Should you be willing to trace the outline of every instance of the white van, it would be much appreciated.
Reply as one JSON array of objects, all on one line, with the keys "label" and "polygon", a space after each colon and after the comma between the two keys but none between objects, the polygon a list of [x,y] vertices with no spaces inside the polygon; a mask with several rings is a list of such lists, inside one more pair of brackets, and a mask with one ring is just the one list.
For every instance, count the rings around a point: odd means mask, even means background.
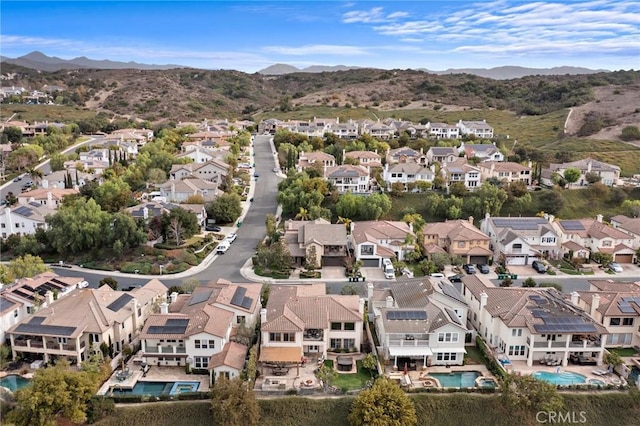
[{"label": "white van", "polygon": [[227,241],[223,241],[217,246],[216,253],[219,254],[223,254],[228,250],[230,246],[228,242]]}]

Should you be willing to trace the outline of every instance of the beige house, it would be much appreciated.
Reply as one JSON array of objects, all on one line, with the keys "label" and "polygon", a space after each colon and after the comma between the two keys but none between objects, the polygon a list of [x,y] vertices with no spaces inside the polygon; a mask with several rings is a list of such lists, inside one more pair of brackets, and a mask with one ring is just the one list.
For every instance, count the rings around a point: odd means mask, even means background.
[{"label": "beige house", "polygon": [[549,168],[542,170],[542,183],[549,186],[553,185],[552,176],[555,172],[563,176],[566,169],[573,168],[578,169],[581,173],[580,177],[576,182],[569,185],[570,188],[580,187],[588,185],[586,175],[590,173],[594,173],[600,176],[602,184],[609,186],[615,186],[619,184],[620,176],[620,167],[615,165],[606,163],[590,158],[584,159],[572,162],[559,164],[550,163]]},{"label": "beige house", "polygon": [[382,167],[381,156],[377,153],[377,149],[375,152],[369,151],[355,151],[345,152],[343,149],[343,159],[349,158],[357,161],[359,165],[367,167]]},{"label": "beige house", "polygon": [[67,189],[63,188],[39,188],[21,193],[18,197],[18,203],[24,205],[33,203],[37,203],[45,206],[51,209],[57,209],[61,204],[64,197],[70,195],[79,194],[79,190],[71,188]]},{"label": "beige house", "polygon": [[300,286],[272,286],[266,308],[261,310],[261,343],[259,361],[269,365],[280,364],[300,364],[303,355],[325,358],[330,351],[346,350],[358,352],[362,341],[364,302],[356,295],[340,295],[326,294],[326,287],[324,283],[315,283],[310,285]]},{"label": "beige house", "polygon": [[181,203],[191,196],[198,195],[202,196],[205,201],[213,201],[223,192],[218,189],[218,184],[196,177],[179,180],[170,179],[159,187],[162,196],[168,201],[174,203]]},{"label": "beige house", "polygon": [[624,215],[617,215],[610,218],[610,222],[613,227],[621,231],[626,233],[632,237],[633,244],[632,248],[636,249],[640,249],[640,217],[631,218]]},{"label": "beige house", "polygon": [[330,167],[325,168],[324,173],[325,179],[334,186],[339,193],[344,193],[348,192],[357,193],[367,193],[371,192],[370,177],[370,169],[362,166],[346,165],[340,165],[342,166]]},{"label": "beige house", "polygon": [[231,166],[217,159],[213,159],[206,162],[202,163],[174,164],[169,173],[170,178],[174,180],[181,180],[186,178],[195,177],[218,184],[218,185],[222,183],[224,177],[228,175],[232,171]]},{"label": "beige house", "polygon": [[462,259],[464,263],[473,264],[488,264],[490,259],[493,257],[493,253],[490,249],[491,238],[473,225],[473,219],[471,216],[468,221],[462,220],[452,220],[443,222],[427,223],[423,228],[424,241],[423,246],[425,253],[429,256],[435,253],[445,253],[453,257],[458,257]]},{"label": "beige house", "polygon": [[153,310],[153,306],[166,297],[166,286],[157,279],[153,279],[143,286],[128,292],[116,291],[105,285],[97,289],[84,288],[78,289],[38,310],[7,331],[11,341],[12,355],[14,359],[19,355],[42,360],[46,362],[56,358],[67,358],[72,363],[81,364],[90,355],[89,350],[97,352],[104,345],[111,356],[120,353],[126,345],[133,345],[137,339],[140,329]]},{"label": "beige house", "polygon": [[[261,305],[260,298],[261,284],[237,284],[221,279],[216,282],[196,288],[192,294],[171,294],[167,303],[160,304],[160,313],[151,315],[145,324],[140,336],[142,346],[141,353],[143,359],[148,365],[179,366],[200,370],[208,369],[213,377],[222,374],[231,378],[239,376],[242,366],[232,371],[228,368],[238,364],[237,359],[241,348],[231,344],[231,336],[238,325],[243,324],[251,328],[256,324]],[[242,356],[243,361],[248,348],[243,345]]]},{"label": "beige house", "polygon": [[585,310],[594,319],[607,328],[609,335],[607,339],[607,346],[626,347],[635,347],[640,346],[640,281],[634,282],[623,282],[608,280],[590,280],[590,291],[580,291],[571,293],[571,303]]},{"label": "beige house", "polygon": [[346,229],[343,224],[332,224],[324,219],[320,218],[312,221],[299,221],[289,220],[285,222],[285,229],[284,240],[287,245],[295,264],[304,265],[308,257],[315,255],[315,265],[323,267],[326,266],[342,266],[344,258],[349,254],[347,249],[348,243]]},{"label": "beige house", "polygon": [[415,235],[411,225],[401,221],[360,221],[362,222],[351,222],[351,241],[354,248],[356,259],[362,262],[364,267],[381,267],[384,259],[391,259],[404,260],[408,252],[415,251]]},{"label": "beige house", "polygon": [[320,151],[314,152],[302,152],[300,153],[298,161],[296,165],[296,169],[300,172],[312,167],[320,167],[320,170],[323,170],[328,167],[335,167],[336,163],[336,160],[334,156]]},{"label": "beige house", "polygon": [[495,178],[502,182],[510,183],[519,181],[524,183],[528,186],[532,184],[532,171],[531,167],[524,166],[520,164],[511,162],[487,161],[485,162],[481,162],[476,166],[481,172],[481,177],[483,181],[491,178]]}]

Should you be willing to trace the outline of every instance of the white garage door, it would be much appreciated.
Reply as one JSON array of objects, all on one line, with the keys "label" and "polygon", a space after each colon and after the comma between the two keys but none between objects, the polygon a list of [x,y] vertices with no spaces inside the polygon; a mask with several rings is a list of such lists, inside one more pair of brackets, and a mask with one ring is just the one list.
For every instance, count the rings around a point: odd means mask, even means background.
[{"label": "white garage door", "polygon": [[507,265],[526,265],[526,256],[515,256],[511,257],[508,257],[506,260]]}]

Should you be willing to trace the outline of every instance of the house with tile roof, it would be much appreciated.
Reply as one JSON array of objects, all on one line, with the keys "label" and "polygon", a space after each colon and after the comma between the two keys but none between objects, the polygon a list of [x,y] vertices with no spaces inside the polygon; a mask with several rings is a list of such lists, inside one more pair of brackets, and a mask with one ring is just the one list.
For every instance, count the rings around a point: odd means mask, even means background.
[{"label": "house with tile roof", "polygon": [[312,152],[300,152],[298,160],[296,165],[296,169],[299,173],[311,167],[318,167],[322,170],[329,167],[335,167],[336,163],[336,160],[334,156],[320,151],[316,151]]},{"label": "house with tile roof", "polygon": [[505,265],[531,265],[535,259],[545,258],[556,259],[561,256],[561,240],[560,236],[551,223],[556,219],[551,215],[544,217],[492,217],[487,213],[485,217],[481,222],[480,230],[491,238],[491,243],[494,254],[494,259],[505,262]]},{"label": "house with tile roof", "polygon": [[477,168],[481,171],[481,179],[484,181],[491,178],[495,178],[502,182],[508,183],[517,182],[522,182],[529,186],[532,184],[532,168],[529,166],[524,166],[518,163],[512,162],[485,161],[477,164]]},{"label": "house with tile roof", "polygon": [[285,223],[283,238],[291,254],[293,262],[298,265],[304,265],[308,258],[315,257],[315,265],[320,267],[329,266],[343,266],[343,261],[348,255],[348,241],[346,229],[343,224],[332,224],[324,219],[321,218],[310,221],[303,221],[287,220]]},{"label": "house with tile roof", "polygon": [[364,267],[381,267],[383,263],[383,259],[390,259],[404,260],[408,253],[415,250],[414,243],[408,243],[408,240],[415,241],[415,235],[411,225],[401,221],[360,221],[351,223],[351,244],[354,249],[356,260],[361,261]]},{"label": "house with tile roof", "polygon": [[423,245],[424,253],[430,256],[435,253],[445,253],[453,257],[459,257],[467,264],[488,264],[490,259],[493,257],[493,253],[490,249],[491,240],[489,236],[474,226],[472,216],[467,220],[448,220],[444,222],[440,222],[428,223],[424,225],[422,231],[424,238]]},{"label": "house with tile roof", "polygon": [[348,192],[357,193],[370,193],[372,189],[370,182],[370,169],[362,166],[346,165],[325,168],[324,173],[325,179],[334,186],[339,193],[344,193]]},{"label": "house with tile roof", "polygon": [[473,190],[481,186],[481,170],[476,166],[469,164],[466,159],[457,159],[454,161],[443,163],[440,170],[445,178],[448,188],[455,182],[461,182],[469,190]]},{"label": "house with tile roof", "polygon": [[196,177],[220,185],[224,180],[224,178],[232,172],[231,166],[217,159],[212,159],[205,162],[181,164],[173,164],[169,173],[170,179],[177,180],[181,180],[190,177]]},{"label": "house with tile roof", "polygon": [[39,188],[24,192],[18,195],[18,203],[22,205],[32,204],[34,203],[42,205],[55,210],[61,205],[62,201],[65,196],[79,194],[79,190],[72,188]]},{"label": "house with tile roof", "polygon": [[460,136],[460,129],[454,125],[450,125],[446,123],[441,123],[435,122],[433,123],[429,122],[426,126],[429,137],[435,139],[458,139]]},{"label": "house with tile roof", "polygon": [[66,358],[72,363],[80,364],[89,357],[89,350],[99,351],[102,344],[106,344],[112,355],[120,353],[126,345],[133,345],[137,340],[140,329],[151,313],[154,305],[166,297],[166,286],[157,279],[153,279],[142,286],[129,291],[117,291],[106,285],[97,289],[87,288],[78,289],[38,310],[6,331],[11,340],[12,355],[14,359],[19,355],[30,358],[41,359],[46,362],[56,358]]},{"label": "house with tile roof", "polygon": [[71,179],[73,187],[77,187],[79,188],[91,181],[97,180],[98,184],[102,184],[103,178],[94,174],[92,174],[75,170],[72,172],[65,170],[58,170],[60,171],[53,172],[43,177],[40,182],[40,187],[45,189],[50,188],[65,188],[65,182],[68,175]]},{"label": "house with tile roof", "polygon": [[590,287],[588,291],[577,291],[571,293],[571,303],[581,308],[608,330],[607,347],[640,347],[640,280],[635,282],[624,282],[608,280],[589,280]]},{"label": "house with tile roof", "polygon": [[600,176],[602,184],[609,186],[616,186],[620,184],[620,167],[612,164],[607,163],[590,158],[559,164],[551,163],[548,168],[542,170],[542,178],[541,183],[550,186],[555,185],[551,177],[556,173],[563,175],[566,170],[570,168],[574,168],[579,170],[581,174],[579,179],[574,183],[567,186],[570,188],[575,188],[589,185],[586,175],[590,173],[594,173]]},{"label": "house with tile roof", "polygon": [[25,204],[3,208],[0,214],[0,235],[3,239],[13,234],[22,236],[27,235],[34,235],[38,229],[48,230],[48,226],[45,220],[46,216],[56,214],[55,210],[35,202]]},{"label": "house with tile roof", "polygon": [[499,162],[504,161],[504,156],[497,147],[495,143],[481,144],[472,144],[463,142],[458,148],[458,152],[464,155],[468,159],[475,157],[481,159],[481,161],[490,161]]},{"label": "house with tile roof", "polygon": [[309,285],[299,286],[271,286],[267,305],[261,312],[261,342],[259,360],[265,366],[271,366],[280,364],[299,365],[303,356],[316,356],[320,358],[326,358],[328,352],[343,350],[359,352],[362,344],[364,303],[357,295],[343,295],[327,294],[325,283],[314,283]]},{"label": "house with tile roof", "polygon": [[186,151],[176,155],[175,158],[180,159],[186,158],[191,159],[193,163],[204,163],[216,159],[216,154],[211,150],[198,146],[193,149],[190,149]]},{"label": "house with tile roof", "polygon": [[406,191],[409,184],[416,184],[419,182],[427,182],[432,183],[435,177],[435,167],[433,166],[429,167],[422,164],[411,162],[401,163],[390,164],[386,163],[383,172],[383,179],[386,184],[388,189],[390,189],[392,184],[397,183],[402,183]]},{"label": "house with tile roof", "polygon": [[343,149],[343,160],[347,158],[354,160],[361,166],[368,167],[382,167],[381,156],[377,153],[377,149],[375,152],[371,151],[351,151],[347,152]]},{"label": "house with tile roof", "polygon": [[191,196],[200,195],[207,202],[215,200],[223,192],[218,189],[218,184],[196,177],[190,177],[180,180],[176,180],[170,179],[159,187],[161,194],[167,201],[174,203],[181,203]]},{"label": "house with tile roof", "polygon": [[129,129],[119,129],[112,132],[109,137],[113,139],[119,139],[122,141],[135,143],[140,146],[144,146],[148,142],[152,140],[154,136],[153,131],[149,129],[127,128]]},{"label": "house with tile roof", "polygon": [[385,359],[392,361],[395,368],[402,370],[405,364],[419,364],[424,367],[432,365],[463,365],[465,351],[466,322],[468,307],[461,294],[449,282],[439,282],[426,278],[404,279],[377,288],[370,282],[367,287],[367,296],[370,316],[376,324],[376,331]]},{"label": "house with tile roof", "polygon": [[392,149],[387,152],[386,161],[388,163],[408,163],[412,162],[427,165],[427,158],[423,155],[422,149],[419,151],[412,149],[408,147],[401,147],[396,149]]},{"label": "house with tile roof", "polygon": [[468,322],[502,360],[509,360],[512,367],[518,362],[524,362],[528,366],[552,360],[553,365],[567,366],[570,359],[581,359],[601,366],[609,332],[586,312],[566,299],[560,292],[553,288],[496,287],[486,285],[475,275],[467,275],[462,278],[462,295],[469,307]]},{"label": "house with tile roof", "polygon": [[337,122],[329,125],[325,128],[325,132],[331,133],[337,136],[342,139],[357,139],[359,135],[360,127],[359,123],[350,119],[347,123],[341,123]]},{"label": "house with tile roof", "polygon": [[494,132],[493,127],[486,123],[486,120],[476,121],[466,121],[460,120],[455,124],[460,130],[460,134],[464,136],[474,136],[481,139],[489,139],[493,138]]},{"label": "house with tile roof", "polygon": [[626,233],[632,237],[632,247],[636,250],[640,249],[640,218],[636,217],[632,218],[624,215],[617,215],[610,218],[610,222],[613,227],[621,231]]},{"label": "house with tile roof", "polygon": [[5,342],[5,331],[21,321],[38,310],[47,306],[55,300],[66,296],[76,289],[86,287],[88,283],[81,277],[63,277],[51,272],[44,272],[33,277],[19,279],[12,283],[8,283],[0,288],[0,344]]},{"label": "house with tile roof", "polygon": [[386,140],[393,138],[396,132],[395,128],[381,122],[375,122],[371,124],[366,124],[361,127],[361,134],[368,134],[377,139]]},{"label": "house with tile roof", "polygon": [[639,244],[637,240],[632,236],[603,222],[603,215],[597,215],[596,219],[587,218],[570,220],[556,220],[552,224],[557,231],[561,238],[563,254],[573,253],[573,257],[576,257],[576,252],[583,253],[585,249],[590,253],[603,253],[612,254],[614,262],[623,263],[634,263],[636,260],[636,250],[633,248]]},{"label": "house with tile roof", "polygon": [[453,147],[430,147],[426,154],[427,159],[429,164],[438,163],[444,164],[449,163],[456,161],[459,157],[458,151]]},{"label": "house with tile roof", "polygon": [[[200,370],[209,369],[212,377],[229,373],[229,378],[238,377],[243,365],[248,348],[244,344],[242,354],[238,354],[240,348],[232,345],[231,336],[240,323],[252,328],[257,321],[261,305],[260,298],[261,284],[233,283],[220,278],[217,282],[198,287],[190,294],[171,293],[168,302],[160,305],[160,312],[151,315],[140,333],[142,358],[148,365],[179,366]],[[243,362],[240,368],[230,368],[238,365],[240,356]]]}]

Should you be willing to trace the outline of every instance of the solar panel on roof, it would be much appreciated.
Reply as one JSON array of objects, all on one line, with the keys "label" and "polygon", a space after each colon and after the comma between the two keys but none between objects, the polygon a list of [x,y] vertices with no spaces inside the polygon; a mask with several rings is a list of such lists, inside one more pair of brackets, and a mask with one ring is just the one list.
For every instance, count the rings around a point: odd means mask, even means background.
[{"label": "solar panel on roof", "polygon": [[427,320],[427,315],[425,311],[387,311],[386,316],[387,314],[387,320]]},{"label": "solar panel on roof", "polygon": [[3,310],[8,309],[14,305],[14,303],[4,298],[0,298],[0,312],[5,311]]},{"label": "solar panel on roof", "polygon": [[619,301],[618,303],[618,307],[622,313],[635,313],[635,310],[630,304],[623,301]]},{"label": "solar panel on roof", "polygon": [[439,284],[440,289],[442,290],[445,295],[459,301],[464,302],[465,302],[461,294],[457,290],[456,288],[451,285],[441,282]]},{"label": "solar panel on roof", "polygon": [[245,296],[246,292],[246,288],[242,287],[237,287],[232,298],[230,303],[233,305],[237,306],[241,306],[241,304]]},{"label": "solar panel on roof", "polygon": [[26,293],[19,290],[14,290],[13,293],[26,299],[30,300],[34,300],[35,298],[33,295],[29,294]]},{"label": "solar panel on roof", "polygon": [[62,287],[67,287],[68,285],[62,281],[56,278],[53,278],[49,281],[51,282],[58,285]]},{"label": "solar panel on roof", "polygon": [[26,324],[21,324],[16,327],[15,332],[21,333],[34,334],[42,334],[58,336],[71,336],[76,329],[76,327],[70,326],[63,326],[47,325],[28,323],[24,323]]},{"label": "solar panel on roof", "polygon": [[170,318],[172,319],[167,319],[165,326],[187,326],[189,321],[189,319],[185,318]]},{"label": "solar panel on roof", "polygon": [[455,312],[451,308],[445,307],[445,310],[449,316],[451,320],[455,323],[459,325],[463,325],[462,324],[459,318]]},{"label": "solar panel on roof", "polygon": [[14,210],[15,213],[21,215],[25,217],[29,217],[33,215],[33,213],[31,209],[25,206],[20,206]]},{"label": "solar panel on roof", "polygon": [[193,294],[188,303],[189,306],[207,301],[210,297],[213,291],[214,290],[207,290],[205,291],[201,291]]},{"label": "solar panel on roof", "polygon": [[527,219],[523,218],[496,218],[492,221],[497,227],[501,227],[510,228],[517,230],[537,230],[539,225],[543,224],[548,223],[547,220],[540,218],[531,218]]},{"label": "solar panel on roof", "polygon": [[576,231],[585,230],[585,228],[581,222],[576,220],[564,220],[560,222],[563,228],[570,231]]},{"label": "solar panel on roof", "polygon": [[115,312],[119,311],[123,307],[127,305],[133,298],[134,297],[128,294],[124,294],[107,306],[107,308]]},{"label": "solar panel on roof", "polygon": [[40,324],[47,318],[43,317],[32,317],[30,321],[28,322],[31,324]]},{"label": "solar panel on roof", "polygon": [[245,308],[246,309],[250,309],[251,306],[253,302],[253,299],[248,297],[245,297],[242,302],[241,307]]}]

